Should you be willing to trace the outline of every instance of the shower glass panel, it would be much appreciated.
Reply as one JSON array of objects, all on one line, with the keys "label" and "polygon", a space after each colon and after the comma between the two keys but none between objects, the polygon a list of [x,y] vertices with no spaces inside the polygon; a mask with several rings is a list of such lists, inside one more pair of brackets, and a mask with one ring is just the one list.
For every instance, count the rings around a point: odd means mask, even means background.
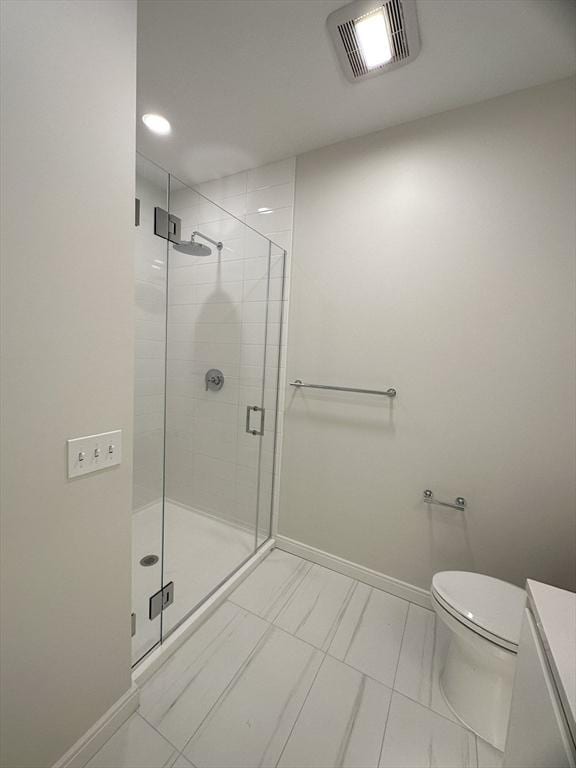
[{"label": "shower glass panel", "polygon": [[[138,155],[136,181],[136,280],[135,303],[136,345],[135,380],[133,523],[133,663],[140,661],[238,569],[270,537],[274,482],[280,346],[285,252],[243,222],[242,200],[234,199],[234,216],[143,157]],[[174,243],[154,233],[156,208],[180,220],[180,239]]]},{"label": "shower glass panel", "polygon": [[265,341],[264,378],[263,399],[266,417],[262,439],[258,473],[258,483],[257,542],[259,546],[271,536],[272,508],[278,489],[275,481],[277,448],[277,444],[280,437],[278,433],[278,421],[280,385],[280,350],[284,331],[282,323],[285,279],[285,250],[271,241],[270,246],[268,268],[268,298],[265,311],[266,317]]},{"label": "shower glass panel", "polygon": [[280,320],[280,305],[282,296],[283,252],[264,237],[245,225],[238,207],[234,216],[171,176],[169,212],[181,220],[181,240],[189,245],[168,247],[164,536],[164,584],[174,583],[174,601],[163,611],[162,632],[165,637],[250,557],[270,535]]},{"label": "shower glass panel", "polygon": [[169,179],[168,174],[139,155],[136,170],[136,218],[135,289],[135,387],[133,479],[132,548],[132,657],[134,664],[160,642],[162,616],[149,619],[149,598],[162,587],[163,499],[165,372],[167,241],[154,236],[154,210],[156,206],[166,209],[168,205]]}]

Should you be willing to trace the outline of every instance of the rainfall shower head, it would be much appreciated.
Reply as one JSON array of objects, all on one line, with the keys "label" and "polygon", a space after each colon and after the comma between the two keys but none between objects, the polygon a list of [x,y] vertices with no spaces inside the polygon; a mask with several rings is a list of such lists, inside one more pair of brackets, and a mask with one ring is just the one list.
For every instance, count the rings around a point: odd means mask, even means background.
[{"label": "rainfall shower head", "polygon": [[223,246],[222,242],[215,241],[199,232],[196,231],[192,233],[189,241],[182,241],[178,243],[174,243],[173,246],[176,251],[189,255],[200,256],[207,256],[212,253],[212,249],[206,245],[196,242],[195,237],[199,236],[200,237],[215,245],[219,252],[222,250]]},{"label": "rainfall shower head", "polygon": [[207,256],[212,253],[212,249],[206,245],[195,242],[191,237],[190,241],[183,241],[173,244],[173,248],[177,251],[188,255],[201,256]]}]

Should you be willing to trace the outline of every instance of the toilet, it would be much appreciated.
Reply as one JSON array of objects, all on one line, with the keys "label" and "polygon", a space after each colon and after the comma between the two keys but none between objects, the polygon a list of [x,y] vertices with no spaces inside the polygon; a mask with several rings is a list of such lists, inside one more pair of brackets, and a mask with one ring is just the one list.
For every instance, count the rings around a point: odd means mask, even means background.
[{"label": "toilet", "polygon": [[504,750],[511,698],[515,664],[526,597],[523,589],[489,576],[464,571],[447,571],[434,574],[431,591],[433,604],[437,617],[450,629],[450,641],[444,663],[440,673],[440,687],[448,705],[457,718],[483,739],[502,751]]}]

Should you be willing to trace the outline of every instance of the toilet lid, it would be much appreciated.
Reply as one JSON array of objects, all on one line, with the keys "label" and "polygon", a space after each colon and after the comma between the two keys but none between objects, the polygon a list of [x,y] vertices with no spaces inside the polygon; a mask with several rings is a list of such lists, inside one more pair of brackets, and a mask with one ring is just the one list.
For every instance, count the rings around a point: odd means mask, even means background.
[{"label": "toilet lid", "polygon": [[445,605],[457,618],[461,617],[468,624],[474,625],[497,638],[517,646],[520,638],[521,625],[526,598],[526,592],[519,587],[489,576],[470,572],[454,571],[435,573],[432,582],[433,590],[441,599]]}]

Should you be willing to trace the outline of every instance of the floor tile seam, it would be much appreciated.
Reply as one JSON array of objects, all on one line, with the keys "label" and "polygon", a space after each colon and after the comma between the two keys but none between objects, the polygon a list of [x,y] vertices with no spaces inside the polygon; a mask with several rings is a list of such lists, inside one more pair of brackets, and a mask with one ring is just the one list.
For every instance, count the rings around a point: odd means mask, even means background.
[{"label": "floor tile seam", "polygon": [[[396,682],[394,679],[394,685],[390,685],[381,681],[363,670],[335,656],[328,651],[323,651],[315,646],[300,638],[295,638],[303,642],[328,656],[334,660],[344,665],[355,672],[367,678],[373,682],[385,688],[391,693],[396,693],[416,704],[428,710],[432,713],[455,725],[459,726],[474,735],[472,731],[460,722],[456,722],[442,713],[437,711],[430,705],[426,704],[394,687]],[[292,634],[281,628],[275,627],[288,634]]]},{"label": "floor tile seam", "polygon": [[[230,597],[226,598],[235,605],[246,610],[267,622],[273,624],[275,620],[284,608],[287,602],[297,590],[310,569],[311,568],[303,569],[303,572],[299,578],[295,579],[295,583],[291,586],[284,600],[271,618],[268,618],[259,614],[252,610],[246,608],[233,600],[233,593]],[[285,581],[289,583],[291,579],[298,575],[298,569],[296,569],[292,575]],[[260,563],[259,563],[254,572],[264,563],[267,558],[266,558]],[[300,560],[304,563],[308,562],[297,556],[291,556]],[[276,600],[281,600],[283,595],[280,595]],[[266,556],[269,557],[273,550]],[[274,606],[274,602],[271,607],[272,609]]]},{"label": "floor tile seam", "polygon": [[336,661],[342,664],[360,674],[379,685],[383,686],[392,692],[394,689],[392,685],[383,682],[369,673],[355,666],[348,661],[346,661],[334,655],[328,651],[324,653],[329,656]]},{"label": "floor tile seam", "polygon": [[274,626],[273,622],[263,616],[248,608],[240,604],[235,602],[231,597],[228,597],[226,601],[232,603],[236,607],[244,611],[252,616],[257,618],[263,621],[267,624]]},{"label": "floor tile seam", "polygon": [[213,712],[240,678],[251,661],[267,640],[271,634],[274,627],[269,624],[248,655],[243,661],[208,711],[194,730],[189,737],[182,748],[182,753],[185,758],[189,760],[185,752],[190,745],[193,739]]},{"label": "floor tile seam", "polygon": [[[179,678],[186,677],[190,671],[204,661],[203,658],[209,651],[213,652],[212,648],[217,641],[220,641],[221,637],[238,619],[238,613],[226,621],[224,625],[215,636],[196,653],[192,659],[186,660],[184,669],[179,669],[178,657],[185,651],[187,645],[208,621],[210,617],[197,627],[178,649],[165,660],[139,688],[141,694],[154,682],[160,679],[162,671],[169,677],[173,677],[176,670],[179,674]],[[190,682],[188,682],[178,695],[177,699],[184,693]],[[234,604],[235,607],[242,611],[241,607]],[[180,679],[174,681],[179,683]],[[171,683],[170,688],[174,685]]]},{"label": "floor tile seam", "polygon": [[379,755],[377,764],[377,768],[380,768],[382,757],[383,749],[386,737],[391,708],[392,708],[392,704],[394,692],[394,690],[392,689],[389,701],[384,728],[381,741]]},{"label": "floor tile seam", "polygon": [[[350,669],[364,676],[377,684],[385,687],[390,691],[396,690],[392,686],[382,681],[370,674],[346,661],[341,659],[333,654],[294,634],[288,630],[275,624],[272,622],[267,622],[276,630],[290,636],[300,642],[321,653],[325,656],[329,656],[334,660],[344,665]],[[255,614],[251,614],[259,618],[263,618]],[[422,705],[431,708],[426,705]]]},{"label": "floor tile seam", "polygon": [[[278,615],[273,619],[267,618],[236,602],[230,597],[226,600],[235,606],[281,631],[310,646],[318,650],[324,654],[328,653],[328,651],[322,647],[319,647],[299,636],[295,633],[278,624],[275,623]],[[331,654],[330,654],[334,658],[338,658]]]},{"label": "floor tile seam", "polygon": [[329,629],[323,644],[323,650],[327,651],[333,644],[337,634],[340,628],[345,615],[347,612],[352,600],[358,586],[358,582],[351,578],[351,583],[348,588],[345,596],[335,618],[333,623]]},{"label": "floor tile seam", "polygon": [[293,584],[291,584],[283,601],[279,597],[280,604],[271,619],[271,623],[274,623],[279,617],[297,592],[302,584],[304,580],[311,570],[312,564],[304,560],[301,561],[309,566],[302,569],[302,573],[298,574],[299,567],[292,576],[298,576],[295,579]]},{"label": "floor tile seam", "polygon": [[287,745],[290,739],[306,703],[310,695],[312,689],[320,672],[320,671],[324,664],[326,659],[326,653],[324,653],[318,649],[314,649],[317,651],[324,654],[322,660],[307,691],[301,706],[291,728],[287,738],[286,739],[279,756],[275,764],[275,768],[279,765]]},{"label": "floor tile seam", "polygon": [[392,688],[395,689],[397,675],[405,636],[408,622],[409,609],[407,609],[404,619],[402,634],[399,646],[398,655],[396,661],[395,671],[392,684]]},{"label": "floor tile seam", "polygon": [[161,737],[165,741],[171,746],[173,750],[180,754],[181,752],[179,748],[164,734],[152,723],[141,713],[140,707],[136,710],[136,714]]},{"label": "floor tile seam", "polygon": [[291,604],[307,576],[309,575],[313,568],[314,564],[307,561],[303,560],[304,563],[308,563],[308,567],[302,569],[303,573],[296,581],[292,589],[288,591],[285,599],[274,614],[272,621],[273,624],[284,612]]},{"label": "floor tile seam", "polygon": [[[372,592],[372,588],[369,588],[365,601],[360,614],[351,634],[343,659],[345,661],[357,635],[364,618],[370,598]],[[357,590],[360,582],[356,581],[354,583],[353,593],[350,597],[347,607],[347,609],[352,601],[353,597]],[[329,647],[332,647],[336,636],[335,634]]]},{"label": "floor tile seam", "polygon": [[396,689],[392,692],[427,710],[433,714],[441,718],[452,725],[458,727],[471,736],[476,737],[476,734],[462,722],[453,720],[429,706],[412,698],[406,694]]},{"label": "floor tile seam", "polygon": [[[329,628],[321,646],[315,646],[325,654],[332,643],[357,586],[358,582],[354,579],[343,574],[339,574],[350,580],[350,584],[343,599],[340,607],[332,624]],[[308,562],[310,566],[300,580],[297,586],[287,600],[282,608],[275,616],[274,623],[279,619],[284,611],[296,596],[306,577],[315,567],[329,571],[333,573],[339,573],[316,563],[304,560],[304,562]],[[297,627],[295,632],[291,632],[283,627],[280,627],[294,636],[300,638],[297,633],[299,627]],[[316,599],[317,601],[322,590],[321,590]]]},{"label": "floor tile seam", "polygon": [[[230,602],[237,608],[264,622],[276,630],[288,635],[293,638],[320,652],[326,656],[327,651],[294,634],[288,630],[276,624],[272,621],[239,604],[234,602],[231,598],[227,598],[226,602]],[[155,676],[161,671],[162,667],[161,667],[153,674]],[[174,655],[176,655],[180,649],[178,649]],[[168,658],[165,662],[169,662]],[[350,664],[346,664],[352,668]],[[201,628],[199,627],[195,632]],[[336,658],[333,655],[332,658]],[[339,661],[341,659],[335,659]],[[190,636],[192,637],[194,633]]]}]

